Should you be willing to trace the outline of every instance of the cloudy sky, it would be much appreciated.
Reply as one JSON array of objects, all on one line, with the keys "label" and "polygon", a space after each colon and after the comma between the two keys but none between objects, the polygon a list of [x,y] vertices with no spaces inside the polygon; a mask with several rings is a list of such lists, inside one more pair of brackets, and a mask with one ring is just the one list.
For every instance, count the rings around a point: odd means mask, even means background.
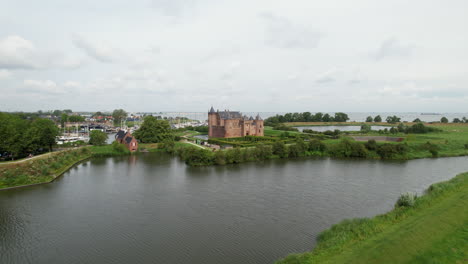
[{"label": "cloudy sky", "polygon": [[468,1],[396,0],[386,1],[364,0],[289,1],[257,0],[135,0],[131,1],[0,0],[0,111],[30,111],[68,108],[93,111],[123,108],[129,111],[206,111],[210,106],[248,111],[359,111],[468,112]]}]

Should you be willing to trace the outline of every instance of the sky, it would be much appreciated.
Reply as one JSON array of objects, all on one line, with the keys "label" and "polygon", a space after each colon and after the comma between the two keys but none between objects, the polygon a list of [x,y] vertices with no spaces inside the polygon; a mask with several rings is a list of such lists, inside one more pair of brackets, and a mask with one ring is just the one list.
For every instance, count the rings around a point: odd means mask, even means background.
[{"label": "sky", "polygon": [[0,111],[29,111],[63,109],[79,111],[102,111],[122,108],[128,111],[206,111],[211,107],[243,111],[276,112],[311,111],[334,112],[468,112],[468,0],[423,1],[329,0],[323,1],[227,0],[84,0],[78,1],[56,0],[0,0]]}]

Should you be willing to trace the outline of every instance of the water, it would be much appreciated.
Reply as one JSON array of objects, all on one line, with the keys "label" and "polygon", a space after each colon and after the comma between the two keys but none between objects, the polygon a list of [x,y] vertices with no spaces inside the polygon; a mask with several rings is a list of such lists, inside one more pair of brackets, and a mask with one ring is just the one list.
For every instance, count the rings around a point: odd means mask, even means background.
[{"label": "water", "polygon": [[291,252],[302,252],[313,248],[318,233],[345,218],[371,216],[389,211],[401,192],[421,192],[432,183],[446,180],[463,171],[468,171],[468,157],[412,160],[408,162],[388,162],[364,160],[301,159],[286,161],[282,160],[217,167],[190,168],[175,158],[157,153],[147,153],[136,156],[92,159],[74,168],[52,184],[0,192],[0,263],[175,263],[208,264],[271,263]]},{"label": "water", "polygon": [[111,134],[107,134],[107,137],[106,144],[112,144],[113,141],[115,141],[115,137],[116,133],[109,133]]},{"label": "water", "polygon": [[[342,131],[360,131],[361,127],[362,126],[298,126],[297,129],[302,132],[304,129],[308,129],[320,132],[323,132],[329,130],[333,131],[336,129]],[[372,131],[373,130],[389,129],[392,127],[386,126],[371,126]]]}]

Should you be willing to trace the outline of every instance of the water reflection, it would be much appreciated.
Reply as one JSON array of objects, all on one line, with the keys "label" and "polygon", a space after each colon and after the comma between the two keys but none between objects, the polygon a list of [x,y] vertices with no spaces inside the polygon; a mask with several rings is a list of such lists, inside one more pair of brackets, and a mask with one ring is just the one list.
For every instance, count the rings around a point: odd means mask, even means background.
[{"label": "water reflection", "polygon": [[366,160],[311,159],[273,160],[224,166],[188,167],[179,159],[160,153],[144,153],[139,155],[92,159],[78,166],[54,183],[25,189],[0,191],[0,263],[73,263],[155,263],[183,263],[206,264],[271,263],[289,253],[306,251],[314,246],[316,236],[324,229],[345,218],[372,216],[390,210],[401,192],[421,192],[432,183],[447,179],[460,172],[468,171],[468,159],[464,157],[441,159],[424,159],[405,162]]}]

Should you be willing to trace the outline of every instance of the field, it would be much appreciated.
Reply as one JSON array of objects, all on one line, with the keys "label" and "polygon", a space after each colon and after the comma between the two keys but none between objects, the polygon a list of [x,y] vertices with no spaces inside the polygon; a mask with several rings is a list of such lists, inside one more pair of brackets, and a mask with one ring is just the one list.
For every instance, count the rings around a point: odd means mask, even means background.
[{"label": "field", "polygon": [[334,226],[322,233],[319,237],[319,243],[313,251],[301,254],[294,254],[276,263],[278,264],[338,263],[466,263],[468,256],[468,196],[468,173],[462,173],[450,181],[432,185],[424,196],[417,198],[414,206],[398,207],[386,214],[369,219],[360,219],[346,220]]}]

